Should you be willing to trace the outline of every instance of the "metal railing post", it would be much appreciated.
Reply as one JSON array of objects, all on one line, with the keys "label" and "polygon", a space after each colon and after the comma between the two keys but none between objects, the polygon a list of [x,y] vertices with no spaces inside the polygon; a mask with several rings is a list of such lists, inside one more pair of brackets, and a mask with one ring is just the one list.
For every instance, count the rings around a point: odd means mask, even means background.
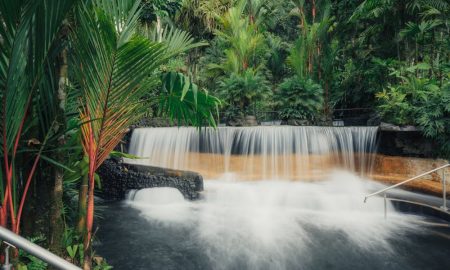
[{"label": "metal railing post", "polygon": [[3,270],[11,270],[12,268],[12,264],[10,264],[9,257],[9,250],[11,246],[10,247],[9,243],[6,243],[7,247],[6,245],[5,252],[5,262],[3,266],[2,267]]},{"label": "metal railing post", "polygon": [[441,208],[446,211],[448,210],[447,206],[446,193],[446,176],[445,169],[443,169],[442,178],[442,184],[443,196],[442,194],[443,198],[443,206],[442,204]]},{"label": "metal railing post", "polygon": [[[442,206],[439,208],[445,211],[450,211],[447,207],[446,192],[447,192],[446,175],[445,169],[450,167],[450,163],[444,165],[429,171],[408,179],[393,185],[387,187],[380,190],[367,195],[364,198],[364,203],[366,203],[368,199],[368,198],[372,197],[376,195],[381,195],[381,193],[384,197],[384,215],[386,220],[387,214],[387,201],[386,192],[390,190],[408,183],[412,181],[435,172],[438,173],[439,169],[443,171],[442,176],[442,192],[443,192],[442,196],[443,202]],[[434,208],[438,208],[435,205]]]},{"label": "metal railing post", "polygon": [[364,202],[366,202],[368,198],[379,194],[382,194],[392,189],[403,185],[407,183],[420,178],[427,175],[440,170],[450,167],[450,163],[448,164],[447,164],[429,171],[416,176],[398,183],[388,187],[382,189],[376,192],[366,195],[364,199]]}]

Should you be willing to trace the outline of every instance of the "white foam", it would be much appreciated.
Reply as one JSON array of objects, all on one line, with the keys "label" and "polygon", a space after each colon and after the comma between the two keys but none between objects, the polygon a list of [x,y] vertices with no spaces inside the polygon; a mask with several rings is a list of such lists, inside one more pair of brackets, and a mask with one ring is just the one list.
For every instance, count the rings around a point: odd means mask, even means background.
[{"label": "white foam", "polygon": [[235,259],[245,257],[247,262],[255,261],[255,265],[247,267],[257,269],[263,262],[280,269],[287,266],[278,264],[291,260],[293,250],[306,252],[319,241],[315,238],[330,232],[337,235],[344,235],[356,248],[390,250],[386,240],[410,228],[409,217],[395,213],[392,206],[388,203],[388,222],[384,218],[384,203],[382,199],[374,198],[364,205],[362,196],[375,188],[379,188],[379,184],[366,180],[347,172],[336,172],[329,180],[320,182],[301,182],[264,180],[253,182],[214,180],[205,181],[205,199],[193,203],[182,200],[177,196],[173,196],[172,191],[164,200],[152,198],[157,193],[146,190],[137,192],[132,204],[140,209],[143,216],[152,221],[181,224],[190,228],[210,253],[207,255],[213,260],[219,260],[218,265],[232,265]]},{"label": "white foam", "polygon": [[189,202],[185,200],[183,196],[177,188],[159,187],[157,188],[150,188],[134,191],[128,197],[127,203],[142,211],[142,215],[146,218],[166,222],[182,222],[190,215]]}]

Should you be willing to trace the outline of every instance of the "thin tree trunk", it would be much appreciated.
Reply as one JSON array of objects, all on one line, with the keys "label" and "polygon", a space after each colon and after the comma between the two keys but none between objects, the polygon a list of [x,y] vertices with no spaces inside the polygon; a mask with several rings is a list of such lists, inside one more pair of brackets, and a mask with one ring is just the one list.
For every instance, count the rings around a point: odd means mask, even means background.
[{"label": "thin tree trunk", "polygon": [[[443,33],[441,30],[440,35],[440,45],[436,56],[436,60],[439,67],[441,55],[442,50],[443,38]],[[441,87],[443,82],[442,69],[443,68],[438,68],[438,74],[439,86]]]},{"label": "thin tree trunk", "polygon": [[158,42],[161,42],[162,40],[162,28],[160,15],[159,17],[157,14],[156,19],[157,19],[156,28],[157,38]]},{"label": "thin tree trunk", "polygon": [[[419,54],[418,49],[418,41],[416,37],[415,44],[415,64],[417,65],[419,63],[418,54]],[[416,76],[418,76],[418,70],[417,68],[415,72]]]},{"label": "thin tree trunk", "polygon": [[[56,167],[54,169],[54,184],[52,194],[52,205],[50,213],[50,227],[51,231],[50,244],[50,250],[57,254],[60,254],[62,250],[62,238],[64,231],[64,223],[62,215],[63,201],[63,183],[64,173],[62,168]],[[65,110],[66,96],[67,74],[67,50],[66,48],[61,52],[60,59],[61,63],[59,73],[58,99],[59,103],[57,122],[59,129],[64,129],[65,123]],[[55,159],[59,162],[63,163],[64,155],[57,153]],[[65,139],[63,136],[58,139],[58,145],[62,147],[65,143]]]},{"label": "thin tree trunk", "polygon": [[312,20],[313,24],[315,22],[316,12],[316,5],[315,0],[312,0]]},{"label": "thin tree trunk", "polygon": [[[396,42],[397,57],[398,61],[401,61],[400,48],[400,42],[398,38],[397,37],[395,42]],[[396,36],[398,36],[397,33]]]},{"label": "thin tree trunk", "polygon": [[91,244],[92,238],[93,219],[94,213],[94,188],[93,186],[89,188],[88,203],[87,207],[86,224],[86,236],[84,242],[85,249],[84,252],[85,257],[84,258],[84,262],[83,269],[86,270],[90,270],[92,267],[92,242]]},{"label": "thin tree trunk", "polygon": [[86,223],[87,201],[88,187],[88,175],[83,175],[82,180],[82,182],[80,186],[79,195],[79,204],[78,206],[79,218],[77,226],[77,230],[80,235],[84,235],[85,231]]},{"label": "thin tree trunk", "polygon": [[308,73],[311,77],[313,66],[313,61],[312,52],[308,52]]},{"label": "thin tree trunk", "polygon": [[300,12],[300,20],[299,25],[300,29],[304,29],[305,25],[304,16],[304,11],[303,7],[301,7],[299,8]]},{"label": "thin tree trunk", "polygon": [[435,35],[436,37],[434,29],[432,32],[432,44],[430,60],[431,69],[429,71],[429,76],[432,77],[434,72],[434,63],[436,51],[435,46],[436,41],[435,37]]},{"label": "thin tree trunk", "polygon": [[325,114],[327,119],[329,119],[330,110],[329,109],[329,84],[327,79],[325,82]]},{"label": "thin tree trunk", "polygon": [[87,206],[86,219],[86,235],[84,241],[84,261],[83,270],[90,270],[92,267],[92,242],[91,244],[92,236],[93,223],[94,213],[94,195],[95,181],[94,177],[95,173],[95,155],[93,161],[91,158],[89,166],[90,166],[88,181],[89,182],[88,191]]},{"label": "thin tree trunk", "polygon": [[[84,247],[86,248],[87,247],[86,242],[87,237],[86,232],[86,224],[87,208],[88,186],[89,179],[87,174],[82,176],[82,182],[80,186],[79,197],[79,205],[78,209],[79,213],[79,218],[77,226],[77,230],[79,234],[84,236]],[[91,268],[91,263],[90,256],[86,256],[88,251],[87,249],[83,252],[85,252],[84,262],[83,265],[83,269],[88,270],[92,269]]]},{"label": "thin tree trunk", "polygon": [[321,64],[320,60],[321,62],[320,56],[321,50],[321,46],[319,42],[318,41],[317,48],[317,63],[318,79],[319,83],[320,83],[322,76]]},{"label": "thin tree trunk", "polygon": [[418,64],[419,60],[418,59],[419,52],[418,51],[418,47],[419,47],[417,38],[416,37],[415,44],[415,64]]},{"label": "thin tree trunk", "polygon": [[52,204],[50,216],[50,229],[51,233],[50,244],[50,249],[53,253],[58,254],[62,254],[63,249],[62,244],[62,239],[64,232],[64,222],[62,214],[63,202],[63,173],[61,168],[54,168],[54,184],[52,192]]},{"label": "thin tree trunk", "polygon": [[[63,183],[64,173],[62,168],[56,167],[54,169],[54,179],[53,188],[51,196],[52,198],[52,205],[50,211],[50,250],[57,254],[61,254],[63,249],[62,246],[62,239],[64,231],[64,226],[65,226],[62,214],[63,204]],[[65,130],[65,107],[67,99],[67,94],[66,87],[68,83],[68,69],[67,48],[65,47],[61,52],[59,58],[59,76],[57,97],[58,105],[56,119],[56,125],[59,130]],[[69,28],[69,24],[67,20],[65,20],[61,29],[61,40],[64,41],[68,34]],[[61,163],[64,163],[64,155],[57,152],[54,159]],[[58,140],[58,146],[63,146],[65,143],[65,139],[62,135]]]}]

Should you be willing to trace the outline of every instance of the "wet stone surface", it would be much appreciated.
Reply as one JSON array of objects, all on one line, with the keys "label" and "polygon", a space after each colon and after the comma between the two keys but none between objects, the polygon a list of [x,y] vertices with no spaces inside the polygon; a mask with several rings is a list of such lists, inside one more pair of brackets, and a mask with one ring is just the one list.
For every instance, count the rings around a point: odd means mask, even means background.
[{"label": "wet stone surface", "polygon": [[109,200],[123,200],[128,190],[142,189],[156,187],[168,187],[177,188],[183,195],[186,199],[193,200],[199,199],[201,190],[203,192],[203,179],[201,175],[194,172],[174,170],[156,167],[140,165],[134,165],[123,163],[117,160],[110,159],[105,161],[98,171],[102,181],[102,186],[100,196]]}]

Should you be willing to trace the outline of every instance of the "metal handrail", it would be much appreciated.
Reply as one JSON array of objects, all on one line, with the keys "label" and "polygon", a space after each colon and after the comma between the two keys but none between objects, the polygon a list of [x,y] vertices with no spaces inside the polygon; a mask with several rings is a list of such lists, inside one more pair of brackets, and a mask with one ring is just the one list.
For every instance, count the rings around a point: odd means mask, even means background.
[{"label": "metal handrail", "polygon": [[[9,246],[13,246],[22,249],[32,255],[53,266],[58,269],[69,270],[80,270],[82,269],[58,256],[43,248],[20,236],[5,228],[0,226],[0,239],[4,241],[7,245],[5,257],[9,258],[8,257],[8,252]],[[9,260],[5,260],[5,264],[1,269],[12,269],[10,263],[9,265]]]},{"label": "metal handrail", "polygon": [[[444,165],[416,176],[408,179],[401,182],[388,187],[382,189],[376,192],[366,195],[364,199],[364,204],[367,200],[367,199],[371,197],[379,194],[383,194],[385,202],[385,217],[386,215],[386,192],[390,190],[422,177],[437,171],[442,170],[448,167],[450,167],[450,163],[445,165]],[[442,196],[443,200],[443,204],[441,208],[446,211],[448,210],[447,206],[446,193],[446,184],[445,171],[443,171],[442,178],[442,186],[443,194]]]}]

